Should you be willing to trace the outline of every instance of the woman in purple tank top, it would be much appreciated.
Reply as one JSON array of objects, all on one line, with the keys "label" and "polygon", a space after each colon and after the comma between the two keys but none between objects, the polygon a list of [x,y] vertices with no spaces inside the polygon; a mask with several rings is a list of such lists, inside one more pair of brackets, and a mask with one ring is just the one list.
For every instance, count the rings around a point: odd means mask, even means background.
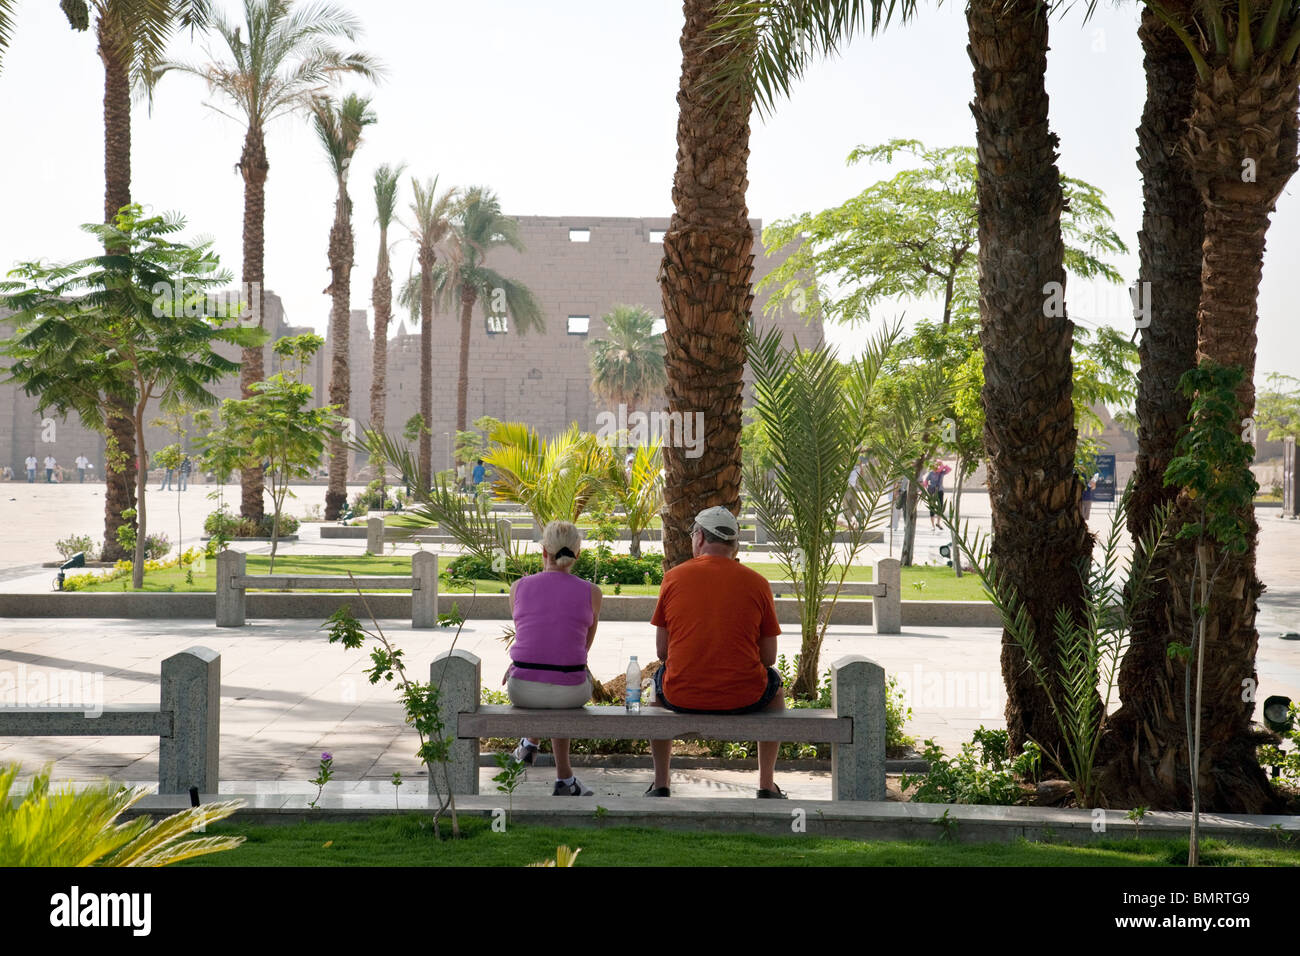
[{"label": "woman in purple tank top", "polygon": [[[507,692],[514,707],[560,709],[583,707],[591,697],[592,687],[587,665],[587,653],[595,638],[602,596],[599,587],[570,573],[581,547],[581,535],[573,523],[554,521],[545,527],[542,538],[543,572],[518,579],[510,589],[510,607],[515,626],[515,638],[510,647],[511,664],[506,673]],[[558,777],[552,795],[584,796],[593,794],[574,777],[569,758],[569,739],[551,739]],[[516,760],[531,764],[539,748],[535,740],[524,736],[513,754]]]}]

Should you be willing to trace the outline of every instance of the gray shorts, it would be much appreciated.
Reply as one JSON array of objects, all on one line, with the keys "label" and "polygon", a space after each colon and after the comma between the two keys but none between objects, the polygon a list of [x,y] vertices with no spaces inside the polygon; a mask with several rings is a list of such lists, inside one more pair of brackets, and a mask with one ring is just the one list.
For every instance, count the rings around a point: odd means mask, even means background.
[{"label": "gray shorts", "polygon": [[522,708],[549,709],[571,709],[584,707],[591,698],[592,690],[591,679],[587,677],[578,685],[560,685],[522,679],[512,676],[507,681],[507,692],[513,705]]}]

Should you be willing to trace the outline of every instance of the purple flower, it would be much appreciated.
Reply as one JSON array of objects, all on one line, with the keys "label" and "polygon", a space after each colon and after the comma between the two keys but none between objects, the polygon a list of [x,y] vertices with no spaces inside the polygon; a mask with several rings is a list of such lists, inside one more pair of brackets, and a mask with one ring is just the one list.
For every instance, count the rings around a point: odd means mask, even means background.
[{"label": "purple flower", "polygon": [[327,752],[323,752],[321,755],[321,761],[332,761],[333,758],[331,753]]}]

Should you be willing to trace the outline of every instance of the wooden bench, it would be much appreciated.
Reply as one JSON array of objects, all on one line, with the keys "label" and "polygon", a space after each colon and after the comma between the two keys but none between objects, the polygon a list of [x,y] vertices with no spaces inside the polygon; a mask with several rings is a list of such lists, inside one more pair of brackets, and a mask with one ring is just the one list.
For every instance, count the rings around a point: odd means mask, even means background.
[{"label": "wooden bench", "polygon": [[[246,555],[241,552],[226,550],[217,555],[216,605],[215,622],[217,627],[243,627],[246,622],[246,593],[249,588],[272,589],[318,589],[351,590],[354,586],[353,579],[346,576],[280,575],[247,575],[246,570]],[[391,589],[410,590],[412,595],[412,627],[417,628],[433,628],[437,626],[438,586],[438,562],[435,553],[418,552],[412,556],[412,575],[399,577],[365,575],[355,576],[355,586],[365,589]]]},{"label": "wooden bench", "polygon": [[429,680],[440,688],[440,701],[449,735],[456,738],[449,766],[453,793],[477,795],[479,783],[479,738],[522,736],[616,739],[714,739],[732,741],[776,740],[786,742],[832,744],[832,791],[834,800],[885,800],[885,674],[879,665],[859,655],[842,658],[832,665],[832,709],[797,709],[740,716],[679,714],[656,707],[645,707],[640,714],[628,714],[623,707],[597,707],[563,710],[544,710],[480,704],[481,665],[478,657],[459,648],[432,661]]}]

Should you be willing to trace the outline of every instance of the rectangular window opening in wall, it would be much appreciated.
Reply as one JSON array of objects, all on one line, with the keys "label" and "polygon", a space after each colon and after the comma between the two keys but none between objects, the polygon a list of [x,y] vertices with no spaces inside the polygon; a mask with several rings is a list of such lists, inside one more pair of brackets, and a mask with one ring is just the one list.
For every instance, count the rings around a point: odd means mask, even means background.
[{"label": "rectangular window opening in wall", "polygon": [[662,335],[666,330],[666,320],[663,318],[656,318],[652,324],[651,331],[651,335]]},{"label": "rectangular window opening in wall", "polygon": [[504,314],[499,315],[490,315],[486,316],[486,330],[489,335],[502,334],[508,333],[508,316]]},{"label": "rectangular window opening in wall", "polygon": [[572,242],[590,242],[591,231],[589,228],[569,228],[569,240]]},{"label": "rectangular window opening in wall", "polygon": [[663,243],[666,230],[660,230],[652,229],[648,231],[648,241],[651,243]]},{"label": "rectangular window opening in wall", "polygon": [[590,317],[583,315],[569,315],[567,322],[567,330],[569,335],[587,335],[589,330]]}]

